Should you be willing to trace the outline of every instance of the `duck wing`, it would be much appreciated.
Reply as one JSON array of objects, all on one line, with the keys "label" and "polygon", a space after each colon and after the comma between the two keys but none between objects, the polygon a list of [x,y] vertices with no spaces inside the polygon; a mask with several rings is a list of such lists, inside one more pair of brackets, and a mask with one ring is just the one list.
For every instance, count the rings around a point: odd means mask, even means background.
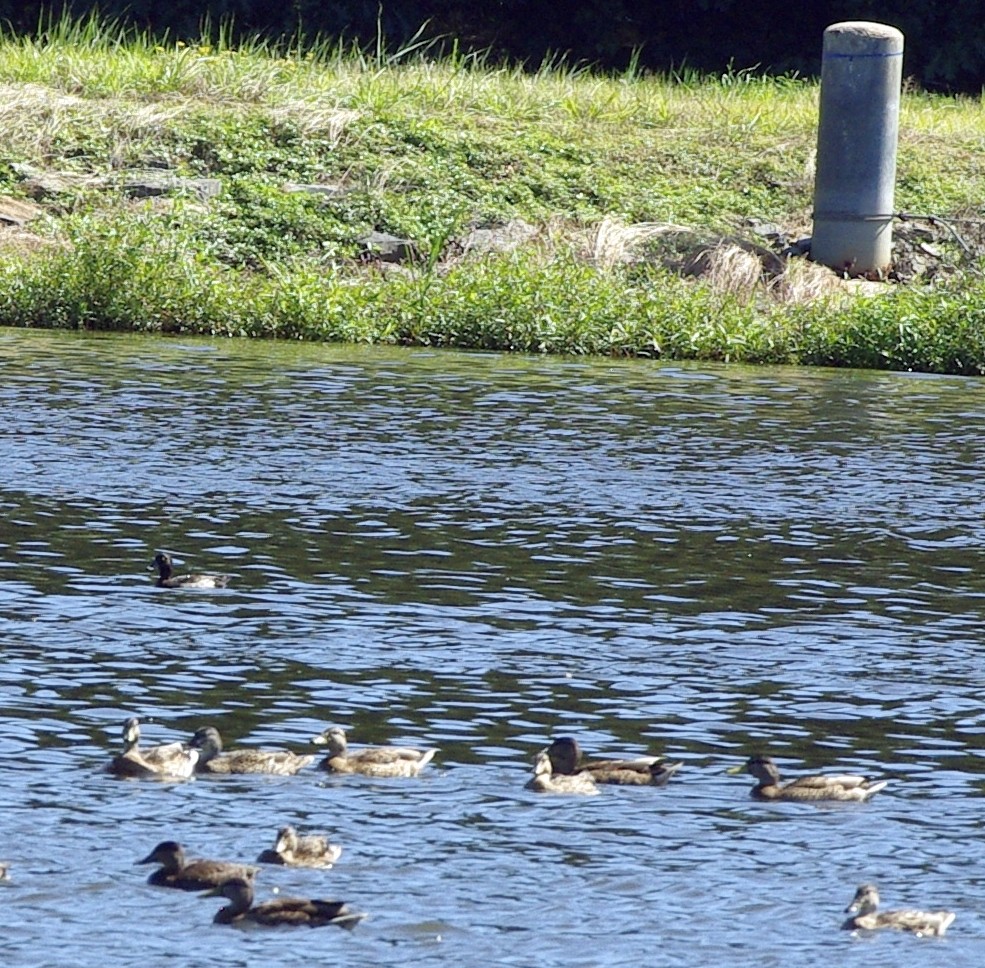
[{"label": "duck wing", "polygon": [[165,875],[167,885],[182,890],[199,891],[217,887],[230,880],[239,879],[252,882],[259,868],[230,862],[201,859],[186,863],[177,874]]},{"label": "duck wing", "polygon": [[862,775],[843,774],[841,775],[816,775],[797,778],[783,786],[782,791],[784,796],[801,799],[824,799],[864,800],[886,787],[888,781],[872,781]]},{"label": "duck wing", "polygon": [[648,756],[630,760],[604,760],[587,762],[580,769],[589,772],[597,783],[628,785],[664,785],[683,764],[681,762],[671,763],[663,762],[660,757]]},{"label": "duck wing", "polygon": [[901,930],[927,936],[939,936],[944,934],[957,915],[953,912],[946,911],[930,912],[915,910],[898,910],[860,915],[850,918],[842,926],[849,930],[871,930],[888,929]]},{"label": "duck wing", "polygon": [[156,777],[161,775],[159,770],[145,760],[141,754],[135,750],[130,750],[114,757],[105,768],[107,772],[115,776],[127,778]]},{"label": "duck wing", "polygon": [[418,749],[397,747],[373,747],[349,753],[347,758],[352,761],[363,763],[390,764],[400,762],[429,762],[438,750],[432,749],[423,751]]},{"label": "duck wing", "polygon": [[350,929],[366,916],[351,911],[345,902],[310,899],[285,898],[265,902],[254,907],[245,913],[245,917],[257,923],[270,926],[285,925],[303,925],[315,927],[333,924]]},{"label": "duck wing", "polygon": [[199,755],[197,750],[190,749],[180,741],[140,750],[140,755],[144,761],[160,774],[176,777],[190,777],[194,774]]},{"label": "duck wing", "polygon": [[226,752],[212,758],[201,767],[205,772],[221,774],[247,774],[251,773],[281,775],[293,775],[313,761],[315,755],[300,755],[287,751],[244,750]]}]

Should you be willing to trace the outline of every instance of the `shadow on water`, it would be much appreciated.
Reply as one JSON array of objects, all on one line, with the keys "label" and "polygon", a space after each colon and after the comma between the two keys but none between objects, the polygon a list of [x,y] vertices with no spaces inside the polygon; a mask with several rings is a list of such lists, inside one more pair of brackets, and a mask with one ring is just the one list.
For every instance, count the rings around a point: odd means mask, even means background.
[{"label": "shadow on water", "polygon": [[[983,902],[981,820],[983,457],[981,384],[967,380],[895,374],[700,367],[385,350],[0,331],[0,468],[0,750],[6,782],[0,797],[0,855],[13,863],[5,901],[15,920],[7,962],[144,963],[166,953],[190,964],[308,962],[330,944],[351,964],[476,965],[776,964],[785,960],[901,965],[920,953],[921,963],[980,964]],[[346,849],[333,871],[264,870],[263,891],[345,897],[373,916],[353,934],[239,932],[208,927],[216,903],[147,887],[133,863],[160,839],[180,838],[193,853],[252,860],[284,822],[331,833]],[[346,726],[354,742],[440,746],[436,763],[414,782],[338,778],[310,768],[296,777],[198,778],[188,783],[120,782],[101,773],[128,714],[141,715],[147,744],[185,738],[203,721],[217,725],[229,743],[309,750],[309,739],[330,722]],[[539,798],[523,790],[534,752],[562,732],[598,753],[665,753],[686,765],[664,790],[608,788],[595,799]],[[767,748],[791,777],[804,769],[854,770],[890,777],[890,788],[866,806],[760,805],[724,768]],[[858,940],[838,932],[842,910],[861,880],[879,880],[887,904],[953,906],[960,917],[943,943],[900,937]],[[204,593],[156,589],[147,567],[158,549],[173,552],[181,570],[233,573],[230,589]],[[139,948],[111,925],[115,917],[141,928]]]}]

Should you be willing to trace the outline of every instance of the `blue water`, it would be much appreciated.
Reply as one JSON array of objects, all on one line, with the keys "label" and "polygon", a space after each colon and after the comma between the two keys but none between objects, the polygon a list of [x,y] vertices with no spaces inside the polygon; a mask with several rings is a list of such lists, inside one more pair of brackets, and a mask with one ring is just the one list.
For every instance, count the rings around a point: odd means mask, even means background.
[{"label": "blue water", "polygon": [[[690,366],[0,330],[0,859],[7,860],[5,965],[300,964],[489,966],[770,965],[976,965],[983,963],[982,704],[984,395],[979,381],[900,374]],[[182,783],[117,781],[103,773],[127,715],[143,716],[145,744],[187,738],[199,724],[216,724],[229,745],[310,750],[308,739],[330,723],[347,727],[352,743],[439,746],[437,759],[417,780],[371,780],[305,771],[294,777],[201,777]],[[252,861],[284,823],[330,834],[345,850],[334,870],[264,869],[257,896],[341,897],[370,916],[357,930],[240,930],[210,923],[221,901],[149,887],[138,861],[161,839],[179,839],[191,855]],[[533,754],[554,735],[572,734],[593,754],[663,753],[686,764],[665,789],[606,788],[598,798],[541,797],[524,790]],[[770,750],[789,777],[808,770],[860,771],[892,781],[867,805],[764,805],[749,798],[750,780],[723,772],[755,750]],[[857,884],[877,881],[886,905],[955,909],[959,917],[944,940],[890,934],[860,939],[838,929]],[[156,589],[147,567],[157,549],[172,552],[183,570],[232,572],[229,590],[197,593]]]}]

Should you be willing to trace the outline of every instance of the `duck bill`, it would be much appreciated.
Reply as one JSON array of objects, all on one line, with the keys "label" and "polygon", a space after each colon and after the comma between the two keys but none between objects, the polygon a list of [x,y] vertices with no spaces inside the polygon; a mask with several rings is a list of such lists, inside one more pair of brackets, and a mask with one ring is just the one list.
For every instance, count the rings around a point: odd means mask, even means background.
[{"label": "duck bill", "polygon": [[742,764],[730,767],[725,770],[725,773],[729,775],[736,775],[740,774],[744,772],[746,768],[745,764]]}]

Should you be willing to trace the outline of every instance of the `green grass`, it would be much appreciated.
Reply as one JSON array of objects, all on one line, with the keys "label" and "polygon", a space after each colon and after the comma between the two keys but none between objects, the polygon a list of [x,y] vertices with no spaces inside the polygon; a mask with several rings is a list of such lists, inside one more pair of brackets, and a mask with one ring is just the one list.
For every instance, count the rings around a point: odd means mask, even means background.
[{"label": "green grass", "polygon": [[[190,45],[159,41],[94,19],[58,22],[36,38],[0,36],[0,193],[22,199],[30,188],[26,170],[74,174],[81,182],[39,198],[40,215],[21,232],[0,233],[0,324],[119,329],[471,347],[508,350],[900,368],[963,373],[985,373],[985,347],[975,322],[985,308],[981,260],[969,261],[947,232],[935,244],[956,268],[929,282],[870,291],[847,285],[816,267],[794,265],[782,277],[766,279],[741,251],[719,246],[707,272],[682,273],[687,260],[723,236],[746,234],[745,219],[774,221],[794,234],[809,234],[818,87],[795,78],[602,75],[553,63],[534,73],[458,55],[433,61],[421,47],[392,58],[323,41],[289,49],[259,42],[234,49],[222,39]],[[923,214],[976,219],[985,190],[981,101],[906,93],[902,108],[897,209]],[[218,198],[130,199],[110,184],[129,169],[152,169],[220,180]],[[359,261],[360,237],[373,229],[410,238],[422,254],[416,265],[395,270]],[[465,256],[459,244],[473,227],[512,222],[528,225],[527,241],[507,252]],[[342,193],[329,197],[284,190],[294,182],[339,185]],[[959,231],[974,234],[976,222],[960,222]]]}]

